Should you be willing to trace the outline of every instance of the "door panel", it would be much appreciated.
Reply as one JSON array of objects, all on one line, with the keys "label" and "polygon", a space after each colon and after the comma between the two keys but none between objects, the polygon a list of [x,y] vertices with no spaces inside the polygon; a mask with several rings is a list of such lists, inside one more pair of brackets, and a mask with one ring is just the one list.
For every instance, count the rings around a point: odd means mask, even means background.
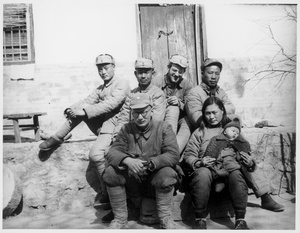
[{"label": "door panel", "polygon": [[186,57],[189,61],[189,66],[186,71],[185,77],[191,80],[197,86],[196,48],[195,45],[196,38],[195,37],[195,18],[194,13],[195,5],[178,5],[156,6],[146,6],[140,5],[140,11],[142,51],[142,56],[151,58],[154,62],[156,71],[156,75],[163,76],[167,71],[168,60],[172,54],[180,54]]},{"label": "door panel", "polygon": [[167,37],[162,35],[158,39],[159,31],[167,31],[166,12],[166,7],[159,7],[153,6],[155,7],[143,7],[140,9],[141,23],[142,48],[142,53],[143,57],[150,58],[154,61],[155,69],[157,74],[161,74],[165,72],[168,60],[168,44]]}]

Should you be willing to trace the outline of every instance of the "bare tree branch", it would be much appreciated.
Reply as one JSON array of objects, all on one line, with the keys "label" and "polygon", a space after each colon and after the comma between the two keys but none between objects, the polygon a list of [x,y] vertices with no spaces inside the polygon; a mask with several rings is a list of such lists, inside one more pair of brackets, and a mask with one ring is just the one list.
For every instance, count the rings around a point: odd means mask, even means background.
[{"label": "bare tree branch", "polygon": [[[296,71],[296,51],[292,52],[287,52],[288,50],[279,42],[274,33],[273,29],[271,25],[272,23],[284,20],[287,21],[292,22],[293,24],[297,23],[297,18],[296,5],[289,5],[289,7],[285,6],[283,12],[284,16],[258,20],[254,22],[259,24],[263,31],[278,49],[270,59],[267,63],[263,64],[259,67],[253,67],[253,75],[250,79],[245,80],[243,85],[246,85],[250,80],[254,81],[258,78],[256,83],[253,88],[255,88],[262,80],[269,79],[280,78],[275,86],[275,87],[279,88],[289,76],[295,77]],[[262,42],[268,39],[263,39],[256,43],[252,48],[259,45],[263,45]]]}]

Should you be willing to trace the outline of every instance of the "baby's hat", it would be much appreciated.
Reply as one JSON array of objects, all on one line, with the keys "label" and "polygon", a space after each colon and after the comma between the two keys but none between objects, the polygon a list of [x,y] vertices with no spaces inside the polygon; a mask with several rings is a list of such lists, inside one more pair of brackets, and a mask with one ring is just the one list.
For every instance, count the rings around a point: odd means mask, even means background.
[{"label": "baby's hat", "polygon": [[241,133],[241,127],[239,118],[235,117],[233,120],[225,125],[224,130],[229,127],[234,127],[238,128]]}]

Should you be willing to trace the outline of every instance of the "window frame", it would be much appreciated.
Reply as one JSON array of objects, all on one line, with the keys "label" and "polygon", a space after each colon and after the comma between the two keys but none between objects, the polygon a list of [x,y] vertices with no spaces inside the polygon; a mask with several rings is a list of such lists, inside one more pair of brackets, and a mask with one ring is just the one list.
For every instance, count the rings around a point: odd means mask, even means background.
[{"label": "window frame", "polygon": [[[4,21],[3,24],[3,65],[13,65],[26,64],[30,64],[35,63],[35,58],[34,37],[34,32],[32,4],[19,3],[17,4],[4,4],[3,7],[3,14],[5,10],[4,7],[5,5],[22,7],[26,8],[26,26],[27,46],[27,53],[28,59],[26,60],[5,61],[5,55],[8,54],[6,51],[7,44],[5,44],[5,38]],[[18,44],[20,48],[21,46],[21,42]],[[11,28],[10,33],[12,33],[13,29],[12,30]],[[19,29],[20,32],[23,29]],[[11,53],[14,54],[16,53]]]}]

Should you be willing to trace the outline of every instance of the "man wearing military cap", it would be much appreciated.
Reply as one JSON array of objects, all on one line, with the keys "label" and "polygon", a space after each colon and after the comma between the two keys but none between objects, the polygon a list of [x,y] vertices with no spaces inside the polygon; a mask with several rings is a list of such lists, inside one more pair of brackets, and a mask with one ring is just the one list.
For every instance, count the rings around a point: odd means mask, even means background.
[{"label": "man wearing military cap", "polygon": [[[129,95],[127,96],[118,116],[117,124],[115,128],[114,135],[116,136],[119,132],[122,126],[127,123],[134,119],[132,115],[132,109],[130,106],[133,95],[137,93],[147,93],[150,97],[152,104],[151,113],[153,121],[159,121],[163,120],[165,115],[166,101],[163,91],[156,86],[151,83],[153,74],[155,73],[154,69],[154,65],[152,60],[147,58],[139,58],[134,62],[135,69],[134,74],[138,82],[138,87],[132,89]],[[102,222],[110,222],[113,218],[113,214],[114,213],[110,212],[102,218]]]},{"label": "man wearing military cap", "polygon": [[194,128],[198,127],[201,120],[202,114],[202,104],[207,98],[211,96],[215,96],[221,99],[226,109],[227,115],[235,114],[235,107],[224,90],[218,86],[218,83],[220,78],[220,74],[223,68],[222,63],[214,59],[208,58],[202,63],[201,68],[202,82],[197,86],[192,89],[189,93],[186,98],[186,109],[188,117]]},{"label": "man wearing military cap", "polygon": [[[232,119],[239,116],[235,115],[235,107],[224,90],[218,86],[218,84],[223,66],[221,62],[215,59],[208,58],[202,63],[201,68],[202,80],[201,84],[193,88],[189,93],[186,98],[186,110],[190,121],[194,127],[194,129],[199,127],[202,120],[202,107],[204,102],[208,97],[215,96],[222,100],[226,110],[227,115]],[[257,198],[261,198],[261,204],[262,208],[272,211],[277,212],[284,211],[284,206],[274,201],[269,194],[271,188],[266,185],[267,181],[263,177],[257,176],[255,171],[251,174],[253,174],[255,182],[258,186],[258,190],[253,190]]]},{"label": "man wearing military cap", "polygon": [[106,184],[114,217],[108,228],[113,229],[124,229],[128,228],[128,217],[127,200],[131,200],[135,207],[135,212],[139,214],[139,210],[143,196],[154,197],[156,201],[157,210],[161,228],[166,229],[176,229],[180,227],[172,220],[171,207],[175,185],[179,182],[179,177],[175,169],[179,162],[179,158],[178,145],[173,142],[177,139],[170,125],[163,121],[157,121],[153,120],[152,99],[148,93],[134,93],[131,97],[130,104],[133,120],[123,125],[107,154],[106,158],[108,162],[108,166],[105,170],[103,177]]},{"label": "man wearing military cap", "polygon": [[166,100],[163,91],[159,89],[159,88],[152,84],[152,78],[154,73],[155,73],[154,69],[154,65],[152,60],[147,58],[140,58],[135,61],[135,69],[134,74],[138,82],[138,87],[134,88],[126,99],[118,118],[118,124],[116,128],[115,133],[117,134],[121,127],[126,123],[132,120],[130,112],[130,105],[131,99],[133,94],[138,93],[147,93],[150,97],[153,104],[152,108],[152,112],[153,112],[152,116],[154,120],[163,120],[165,115]]},{"label": "man wearing military cap", "polygon": [[186,145],[191,134],[191,126],[188,119],[186,115],[185,106],[185,98],[188,93],[192,88],[193,86],[187,77],[183,77],[188,66],[188,60],[180,54],[175,54],[170,57],[168,67],[167,65],[168,70],[166,74],[162,77],[155,77],[153,80],[153,84],[160,88],[164,93],[166,97],[167,101],[165,119],[166,122],[170,123],[176,135],[178,145],[180,154],[184,149]]},{"label": "man wearing military cap", "polygon": [[60,129],[51,137],[39,145],[39,147],[42,151],[46,151],[59,145],[64,142],[64,138],[81,122],[84,121],[93,133],[98,136],[89,153],[89,159],[95,163],[98,176],[100,180],[100,185],[102,190],[103,191],[96,196],[96,202],[101,201],[99,202],[108,203],[108,198],[102,178],[102,174],[105,168],[104,159],[104,155],[111,143],[117,116],[130,90],[129,84],[126,80],[115,77],[115,62],[113,57],[108,54],[102,54],[98,56],[97,55],[95,63],[99,75],[103,81],[103,84],[98,87],[85,99],[74,104],[65,110],[64,114],[67,119]]}]

